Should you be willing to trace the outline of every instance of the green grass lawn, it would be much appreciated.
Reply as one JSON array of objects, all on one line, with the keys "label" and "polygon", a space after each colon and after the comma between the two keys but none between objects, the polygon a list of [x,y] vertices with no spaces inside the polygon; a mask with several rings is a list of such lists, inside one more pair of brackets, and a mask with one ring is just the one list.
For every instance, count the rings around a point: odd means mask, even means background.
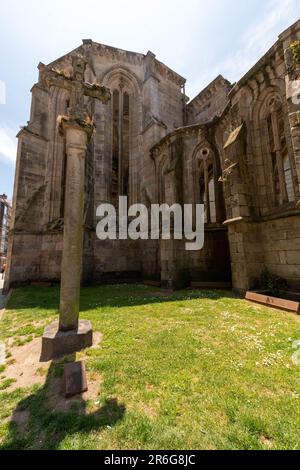
[{"label": "green grass lawn", "polygon": [[[74,405],[65,413],[54,411],[47,398],[51,376],[61,372],[61,364],[53,364],[44,385],[9,392],[5,369],[0,372],[0,448],[67,449],[294,449],[300,449],[300,367],[293,364],[291,357],[293,353],[292,342],[300,339],[300,318],[294,315],[258,306],[236,298],[230,292],[204,292],[184,291],[165,298],[158,294],[162,291],[139,285],[83,288],[81,298],[81,317],[92,321],[94,329],[104,335],[99,347],[87,351],[86,367],[88,371],[100,377],[98,399],[85,403],[85,413]],[[13,336],[15,345],[23,344],[42,334],[43,327],[56,318],[59,296],[58,288],[28,288],[15,289],[9,303],[9,307],[0,323],[0,339],[6,341]],[[28,411],[29,423],[21,432],[13,422],[12,415],[17,409]]]}]

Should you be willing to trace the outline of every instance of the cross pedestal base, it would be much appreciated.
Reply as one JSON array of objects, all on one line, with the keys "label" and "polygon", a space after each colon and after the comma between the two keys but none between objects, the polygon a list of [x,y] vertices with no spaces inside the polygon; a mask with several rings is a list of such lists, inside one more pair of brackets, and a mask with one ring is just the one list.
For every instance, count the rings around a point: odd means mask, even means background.
[{"label": "cross pedestal base", "polygon": [[64,371],[62,379],[62,391],[65,397],[68,398],[72,397],[76,395],[84,393],[88,390],[86,374],[84,362],[80,361],[81,362],[76,362],[68,363],[64,365]]},{"label": "cross pedestal base", "polygon": [[93,333],[90,321],[84,320],[79,321],[78,329],[64,332],[59,330],[59,324],[57,321],[47,326],[44,331],[42,338],[42,349],[40,361],[43,362],[47,362],[54,359],[77,352],[92,346],[93,342]]}]

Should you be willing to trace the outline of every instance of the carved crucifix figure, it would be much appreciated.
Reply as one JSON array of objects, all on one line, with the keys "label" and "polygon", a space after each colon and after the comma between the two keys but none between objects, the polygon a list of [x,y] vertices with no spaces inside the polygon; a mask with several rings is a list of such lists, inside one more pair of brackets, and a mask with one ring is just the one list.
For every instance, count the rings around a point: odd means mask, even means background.
[{"label": "carved crucifix figure", "polygon": [[73,72],[71,76],[69,76],[62,71],[48,67],[43,64],[39,64],[39,68],[41,75],[42,82],[49,88],[54,87],[64,88],[70,92],[70,105],[68,111],[68,119],[83,123],[90,123],[91,118],[88,113],[84,101],[84,97],[86,96],[97,99],[106,104],[108,103],[111,98],[111,94],[109,89],[103,86],[96,84],[91,84],[84,81],[84,77],[87,63],[85,58],[78,54],[74,54],[72,58],[72,64]]},{"label": "carved crucifix figure", "polygon": [[93,133],[94,127],[92,117],[88,115],[87,109],[84,102],[84,97],[88,96],[99,100],[106,104],[110,98],[110,91],[106,88],[96,84],[92,85],[84,82],[84,75],[86,67],[86,60],[81,55],[74,55],[72,59],[73,71],[72,76],[68,77],[61,72],[40,65],[42,80],[49,88],[54,86],[66,89],[70,92],[70,105],[66,116],[58,116],[60,128],[64,134],[66,142],[66,152],[67,158],[63,248],[61,274],[61,284],[59,322],[54,323],[46,328],[43,337],[42,357],[48,360],[59,355],[73,353],[92,344],[92,328],[89,322],[83,320],[79,322],[79,307],[83,245],[84,205],[85,159],[87,151],[87,144]]}]

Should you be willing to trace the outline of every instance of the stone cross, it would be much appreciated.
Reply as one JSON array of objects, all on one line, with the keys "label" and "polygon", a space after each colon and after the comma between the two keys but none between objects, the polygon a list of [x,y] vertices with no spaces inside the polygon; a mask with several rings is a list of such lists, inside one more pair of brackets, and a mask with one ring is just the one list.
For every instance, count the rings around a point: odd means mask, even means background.
[{"label": "stone cross", "polygon": [[96,84],[91,84],[84,81],[84,77],[87,63],[85,58],[77,53],[72,56],[72,64],[73,72],[71,76],[68,75],[63,71],[54,68],[48,67],[43,64],[39,64],[39,68],[43,84],[48,88],[55,87],[66,89],[70,92],[70,104],[67,117],[69,120],[73,120],[85,125],[91,122],[91,118],[88,114],[84,101],[85,96],[97,99],[106,104],[111,100],[111,94],[109,89],[103,86]]},{"label": "stone cross", "polygon": [[43,336],[42,349],[42,360],[50,360],[57,356],[75,352],[92,345],[92,328],[89,322],[83,320],[79,322],[79,308],[83,242],[84,191],[85,173],[85,160],[88,142],[94,130],[94,125],[84,103],[84,97],[88,96],[99,100],[106,104],[111,99],[110,91],[106,88],[96,84],[92,85],[83,81],[86,67],[86,60],[81,55],[74,55],[72,59],[73,73],[70,77],[61,72],[43,65],[39,66],[44,84],[50,88],[54,86],[66,89],[70,92],[70,105],[66,116],[58,116],[60,128],[66,138],[66,151],[67,157],[63,248],[62,260],[59,323],[56,322],[46,328]]}]

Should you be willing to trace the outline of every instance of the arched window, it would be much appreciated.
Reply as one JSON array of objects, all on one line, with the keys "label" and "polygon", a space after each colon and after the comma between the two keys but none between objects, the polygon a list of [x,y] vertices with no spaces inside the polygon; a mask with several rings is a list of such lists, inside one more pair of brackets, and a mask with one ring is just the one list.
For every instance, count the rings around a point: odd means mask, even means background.
[{"label": "arched window", "polygon": [[271,171],[271,178],[266,179],[272,183],[271,191],[273,195],[273,206],[277,207],[287,203],[295,201],[295,191],[291,164],[287,141],[287,137],[285,127],[285,118],[280,95],[277,93],[268,98],[263,109],[263,119],[266,119],[268,135],[268,159],[266,171]]},{"label": "arched window", "polygon": [[112,203],[116,205],[117,200],[119,193],[119,91],[114,89],[113,96],[113,110],[112,114],[113,128],[112,154],[112,174],[111,189]]},{"label": "arched window", "polygon": [[130,149],[130,97],[127,91],[123,91],[123,86],[121,86],[113,91],[112,108],[112,176],[111,193],[112,203],[117,206],[119,196],[128,196],[129,192],[129,171]]},{"label": "arched window", "polygon": [[214,171],[213,164],[210,157],[210,150],[207,148],[205,148],[200,151],[199,170],[200,178],[199,176],[200,198],[200,203],[204,204],[205,210],[205,222],[209,224],[217,222],[216,208],[215,185]]},{"label": "arched window", "polygon": [[128,197],[129,190],[128,186],[129,182],[129,163],[130,141],[130,100],[129,95],[126,91],[123,96],[123,130],[122,128],[123,134],[123,138],[122,161],[122,183],[121,187],[122,195],[127,195]]}]

